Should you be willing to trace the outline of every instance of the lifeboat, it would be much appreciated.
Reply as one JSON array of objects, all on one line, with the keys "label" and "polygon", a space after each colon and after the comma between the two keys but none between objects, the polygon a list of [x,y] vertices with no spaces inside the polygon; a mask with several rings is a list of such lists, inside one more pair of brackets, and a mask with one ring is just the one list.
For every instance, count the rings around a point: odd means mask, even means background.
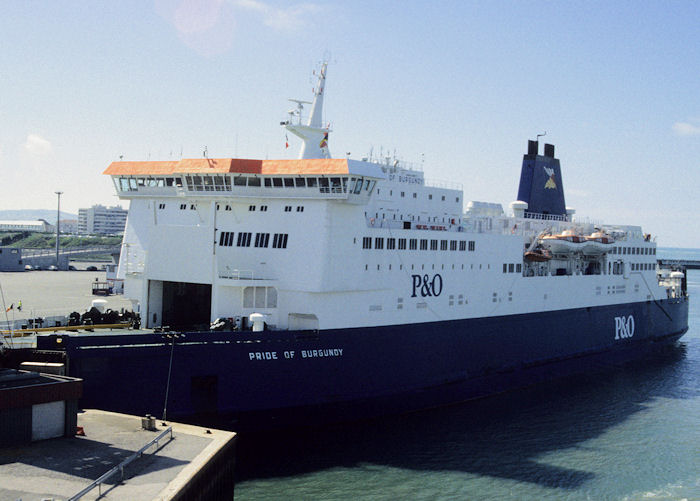
[{"label": "lifeboat", "polygon": [[550,260],[552,256],[551,252],[547,249],[541,249],[539,248],[534,250],[525,252],[524,257],[528,260],[534,262],[544,262]]},{"label": "lifeboat", "polygon": [[576,234],[571,230],[566,230],[559,234],[544,236],[540,241],[542,245],[550,249],[552,253],[565,254],[582,250],[582,246],[585,241],[584,237]]},{"label": "lifeboat", "polygon": [[610,245],[614,242],[613,238],[602,232],[597,231],[588,236],[586,235],[584,244],[582,248],[583,253],[589,255],[599,255],[607,252]]}]

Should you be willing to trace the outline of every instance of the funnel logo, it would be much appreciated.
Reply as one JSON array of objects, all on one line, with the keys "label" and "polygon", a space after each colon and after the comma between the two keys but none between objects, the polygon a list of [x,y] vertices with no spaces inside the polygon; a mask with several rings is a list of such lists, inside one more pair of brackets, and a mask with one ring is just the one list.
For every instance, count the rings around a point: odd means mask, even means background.
[{"label": "funnel logo", "polygon": [[543,166],[543,168],[545,172],[549,177],[544,187],[546,189],[557,189],[557,187],[554,178],[554,169]]}]

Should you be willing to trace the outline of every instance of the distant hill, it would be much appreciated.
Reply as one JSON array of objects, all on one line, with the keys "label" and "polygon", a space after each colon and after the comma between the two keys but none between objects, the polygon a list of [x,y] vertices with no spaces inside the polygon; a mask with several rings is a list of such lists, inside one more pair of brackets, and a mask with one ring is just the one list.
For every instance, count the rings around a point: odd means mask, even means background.
[{"label": "distant hill", "polygon": [[[32,220],[43,219],[52,224],[56,224],[56,210],[44,209],[27,209],[25,210],[0,210],[0,220]],[[78,215],[61,211],[61,219],[78,219]]]}]

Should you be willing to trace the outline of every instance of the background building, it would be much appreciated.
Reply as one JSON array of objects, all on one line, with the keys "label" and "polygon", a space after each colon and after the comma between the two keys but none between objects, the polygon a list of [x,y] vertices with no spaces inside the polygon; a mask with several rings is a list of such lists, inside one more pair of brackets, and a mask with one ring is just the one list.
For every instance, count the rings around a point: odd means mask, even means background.
[{"label": "background building", "polygon": [[60,232],[66,234],[74,234],[78,233],[78,219],[60,219]]},{"label": "background building", "polygon": [[83,234],[95,234],[110,235],[123,234],[127,217],[128,211],[119,206],[107,207],[100,205],[95,205],[90,208],[83,208],[79,209],[78,225],[78,233]]},{"label": "background building", "polygon": [[0,221],[0,231],[21,231],[44,232],[48,233],[55,232],[55,226],[42,219],[37,220],[6,220]]}]

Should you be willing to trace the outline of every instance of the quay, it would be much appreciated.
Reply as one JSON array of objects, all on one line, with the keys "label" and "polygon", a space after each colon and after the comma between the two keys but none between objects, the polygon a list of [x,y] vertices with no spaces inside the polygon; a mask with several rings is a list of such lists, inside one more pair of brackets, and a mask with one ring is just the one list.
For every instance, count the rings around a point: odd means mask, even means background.
[{"label": "quay", "polygon": [[[23,500],[53,499],[112,500],[232,500],[234,495],[235,433],[151,419],[152,429],[143,429],[143,418],[97,410],[85,410],[77,414],[77,431],[85,436],[60,437],[7,447],[0,447],[0,499]],[[116,469],[116,473],[98,485],[94,483],[112,469]],[[158,442],[150,443],[159,436]]]}]

